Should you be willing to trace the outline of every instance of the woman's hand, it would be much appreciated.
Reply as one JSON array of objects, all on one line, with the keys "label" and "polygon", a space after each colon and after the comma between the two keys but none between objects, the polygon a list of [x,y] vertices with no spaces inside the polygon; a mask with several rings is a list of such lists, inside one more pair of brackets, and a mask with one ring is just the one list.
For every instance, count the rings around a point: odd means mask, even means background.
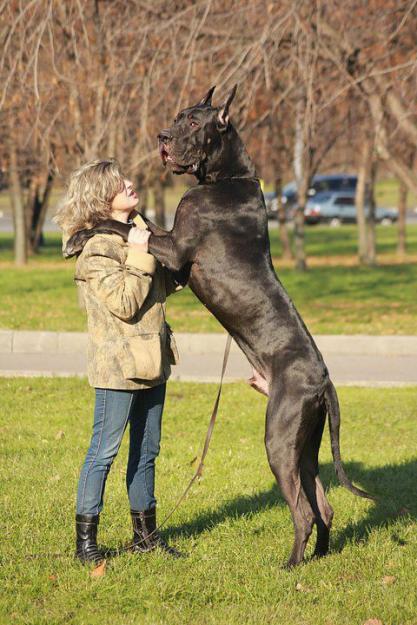
[{"label": "woman's hand", "polygon": [[128,245],[140,251],[147,253],[148,251],[148,240],[151,234],[152,233],[148,230],[141,229],[136,227],[132,227],[129,233],[128,238]]}]

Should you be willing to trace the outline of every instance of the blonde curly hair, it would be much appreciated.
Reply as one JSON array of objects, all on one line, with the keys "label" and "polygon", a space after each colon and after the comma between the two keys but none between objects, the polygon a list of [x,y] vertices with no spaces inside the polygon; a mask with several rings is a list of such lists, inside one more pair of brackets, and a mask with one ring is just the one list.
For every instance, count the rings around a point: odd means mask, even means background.
[{"label": "blonde curly hair", "polygon": [[110,217],[112,202],[115,196],[124,189],[124,179],[119,162],[114,157],[102,160],[98,159],[86,163],[72,172],[69,178],[66,194],[53,219],[61,228],[67,237],[82,229],[94,227],[101,221]]}]

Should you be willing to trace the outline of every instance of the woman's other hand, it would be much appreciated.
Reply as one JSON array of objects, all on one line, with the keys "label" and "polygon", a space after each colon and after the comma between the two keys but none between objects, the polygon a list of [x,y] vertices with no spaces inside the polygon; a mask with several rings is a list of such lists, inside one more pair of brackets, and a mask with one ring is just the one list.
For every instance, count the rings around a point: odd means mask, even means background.
[{"label": "woman's other hand", "polygon": [[148,240],[151,234],[150,230],[146,230],[134,227],[130,231],[128,237],[128,244],[134,248],[140,251],[147,253],[148,251]]}]

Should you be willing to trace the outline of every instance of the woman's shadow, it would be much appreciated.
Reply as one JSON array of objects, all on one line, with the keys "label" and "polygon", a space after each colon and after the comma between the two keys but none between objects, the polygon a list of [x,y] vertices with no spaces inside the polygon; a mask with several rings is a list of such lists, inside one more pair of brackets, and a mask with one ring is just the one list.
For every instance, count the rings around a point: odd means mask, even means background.
[{"label": "woman's shadow", "polygon": [[[344,464],[351,481],[364,487],[366,491],[377,497],[377,501],[370,506],[365,516],[356,522],[352,522],[332,535],[332,551],[341,551],[347,542],[357,542],[366,540],[372,528],[388,526],[392,520],[407,516],[417,519],[417,502],[415,488],[415,482],[417,474],[417,459],[403,464],[385,466],[372,469],[363,467],[361,463],[352,462]],[[192,521],[168,528],[163,533],[170,539],[179,535],[196,536],[231,518],[246,515],[258,514],[277,506],[286,506],[276,484],[268,490],[261,491],[253,495],[235,498],[214,510],[207,510],[195,517]],[[341,487],[334,473],[333,464],[320,465],[320,475],[327,491],[335,487]],[[407,544],[405,540],[394,533],[391,539],[401,545]]]}]

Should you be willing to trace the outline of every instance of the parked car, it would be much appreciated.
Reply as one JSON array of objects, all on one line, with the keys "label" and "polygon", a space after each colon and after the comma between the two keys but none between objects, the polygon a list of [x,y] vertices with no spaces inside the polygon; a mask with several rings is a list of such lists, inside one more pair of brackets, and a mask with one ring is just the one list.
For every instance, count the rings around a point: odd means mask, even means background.
[{"label": "parked car", "polygon": [[[357,182],[357,176],[352,174],[341,173],[337,174],[333,174],[317,175],[313,177],[311,186],[308,191],[309,197],[313,197],[318,193],[329,191],[355,191]],[[293,181],[283,187],[282,194],[282,201],[286,208],[287,219],[291,219],[297,204],[297,192],[296,183]],[[268,218],[277,218],[278,206],[277,197],[275,192],[270,192],[265,194],[265,201],[267,210]]]},{"label": "parked car", "polygon": [[[355,191],[357,183],[357,176],[352,174],[341,173],[339,174],[333,174],[317,175],[313,177],[310,188],[308,190],[308,196],[313,197],[318,193],[326,192]],[[297,194],[296,183],[293,181],[283,187],[283,202],[286,204],[296,206],[297,202]]]},{"label": "parked car", "polygon": [[[266,210],[268,219],[278,219],[278,200],[276,192],[265,192],[264,195]],[[283,202],[284,206],[285,206],[286,218],[289,222],[292,218],[292,207]]]},{"label": "parked car", "polygon": [[[334,226],[338,226],[342,223],[356,223],[357,217],[355,202],[355,191],[345,191],[343,192],[320,192],[315,194],[307,203],[304,213],[306,223],[312,224],[323,223],[329,223]],[[396,222],[398,218],[397,210],[377,207],[375,211],[375,218],[377,222],[386,225]],[[365,204],[365,214],[369,215],[369,204]]]}]

